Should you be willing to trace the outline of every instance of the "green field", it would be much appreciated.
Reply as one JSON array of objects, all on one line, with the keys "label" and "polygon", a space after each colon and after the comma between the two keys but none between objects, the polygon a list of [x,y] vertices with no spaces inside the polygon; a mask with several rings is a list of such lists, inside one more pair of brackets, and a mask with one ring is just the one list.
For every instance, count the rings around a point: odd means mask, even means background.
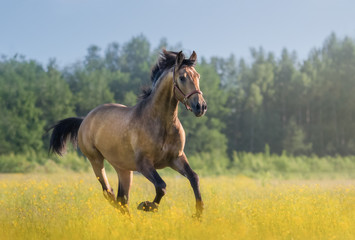
[{"label": "green field", "polygon": [[[134,177],[130,201],[131,218],[123,216],[104,199],[100,186],[92,173],[66,173],[57,174],[0,174],[0,239],[168,239],[355,239],[355,180],[277,180],[254,180],[243,176],[215,177],[201,177],[201,187],[205,205],[205,211],[201,223],[190,216],[194,214],[194,199],[192,191],[187,180],[177,175],[164,176],[167,186],[167,194],[163,199],[157,213],[140,212],[135,208],[142,200],[152,200],[155,191],[151,183],[137,173]],[[112,185],[117,186],[116,176],[112,173],[109,177]]]}]

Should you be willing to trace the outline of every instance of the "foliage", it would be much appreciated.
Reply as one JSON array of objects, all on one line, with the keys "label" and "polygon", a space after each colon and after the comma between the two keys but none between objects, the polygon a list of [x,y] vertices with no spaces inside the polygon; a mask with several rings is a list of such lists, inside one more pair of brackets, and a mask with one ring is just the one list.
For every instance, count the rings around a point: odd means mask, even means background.
[{"label": "foliage", "polygon": [[217,150],[211,150],[213,151],[206,152],[202,152],[199,154],[192,155],[190,158],[189,157],[191,166],[195,171],[205,175],[217,175],[226,174],[227,172],[227,167],[229,163],[229,160],[225,152],[224,152]]},{"label": "foliage", "polygon": [[[332,33],[320,48],[316,48],[311,51],[308,58],[301,62],[297,58],[297,54],[284,49],[279,57],[260,48],[251,50],[251,60],[238,59],[233,55],[227,58],[212,57],[208,59],[201,57],[196,69],[201,75],[200,85],[208,105],[207,114],[201,118],[196,118],[181,105],[179,116],[185,129],[187,142],[185,149],[188,156],[195,160],[198,167],[207,157],[206,164],[210,170],[236,165],[234,151],[243,152],[262,153],[266,144],[271,154],[277,154],[281,156],[283,151],[293,155],[342,156],[355,155],[355,67],[355,41],[348,37],[341,39]],[[45,134],[45,130],[59,120],[71,116],[86,116],[90,110],[103,103],[116,102],[131,106],[135,104],[142,86],[149,84],[150,70],[158,56],[158,52],[164,47],[174,50],[180,50],[182,45],[170,46],[166,39],[162,39],[157,47],[153,49],[145,36],[139,35],[122,44],[114,42],[109,44],[103,52],[97,45],[89,46],[85,57],[80,61],[60,69],[52,58],[45,68],[36,61],[17,56],[10,58],[3,57],[0,61],[0,155],[25,156],[31,152],[44,152],[48,147],[49,134]],[[216,156],[223,158],[220,164]],[[19,169],[26,169],[19,164]]]},{"label": "foliage", "polygon": [[311,152],[312,148],[312,143],[305,144],[305,134],[302,128],[298,126],[297,125],[293,119],[291,119],[288,124],[286,131],[285,137],[283,141],[283,146],[285,150],[294,155],[307,154]]},{"label": "foliage", "polygon": [[41,118],[43,111],[36,106],[38,96],[34,89],[35,84],[34,82],[43,77],[44,73],[40,65],[33,61],[28,61],[12,59],[0,63],[0,107],[1,111],[0,126],[1,131],[0,138],[0,154],[7,153],[11,151],[18,152],[24,152],[32,150],[30,149],[40,150],[43,144],[41,139],[42,133],[42,129],[45,123]]},{"label": "foliage", "polygon": [[24,154],[18,154],[16,155],[12,153],[11,154],[5,155],[0,155],[0,172],[5,173],[22,173],[29,172],[34,170],[36,166],[36,162],[32,161],[31,162],[33,154],[28,154],[30,153]]},{"label": "foliage", "polygon": [[[256,154],[243,152],[233,152],[233,162],[231,163],[226,153],[217,149],[189,155],[189,160],[191,167],[199,174],[203,176],[236,175],[243,175],[257,179],[333,179],[355,179],[355,156],[333,156],[319,157],[315,155],[309,156],[304,155],[294,156],[288,154],[284,151],[282,155],[270,154],[267,146],[265,152]],[[77,172],[92,172],[91,166],[86,158],[74,151],[70,151],[62,157],[33,152],[28,152],[24,154],[12,154],[0,155],[0,173],[21,173],[41,172],[46,173]],[[158,171],[163,175],[173,175],[177,173],[170,169]],[[105,161],[106,172],[115,172],[113,168]]]},{"label": "foliage", "polygon": [[68,171],[79,172],[87,172],[90,168],[90,164],[84,157],[79,155],[75,152],[71,151],[66,154],[62,157],[54,156],[50,156],[41,152],[38,153],[31,151],[23,154],[12,154],[14,153],[0,155],[0,173],[18,173],[37,172],[52,173]]},{"label": "foliage", "polygon": [[330,157],[331,156],[321,157],[317,157],[316,155],[308,156],[302,155],[296,156],[288,155],[285,151],[280,155],[274,154],[270,155],[267,153],[259,153],[255,154],[243,152],[238,153],[234,152],[233,155],[233,161],[231,164],[227,173],[235,175],[236,174],[243,174],[250,177],[259,178],[277,178],[290,179],[288,178],[304,179],[313,178],[311,179],[334,178],[355,178],[355,156],[350,156],[344,157],[340,156]]}]

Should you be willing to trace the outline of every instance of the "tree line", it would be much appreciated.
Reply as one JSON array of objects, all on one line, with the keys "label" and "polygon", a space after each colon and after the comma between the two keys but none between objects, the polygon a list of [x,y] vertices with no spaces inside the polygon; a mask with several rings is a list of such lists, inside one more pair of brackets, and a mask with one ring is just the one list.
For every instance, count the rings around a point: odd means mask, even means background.
[{"label": "tree line", "polygon": [[[233,54],[226,58],[215,57],[207,58],[201,57],[196,68],[201,76],[200,85],[208,105],[207,115],[201,118],[196,118],[181,106],[179,112],[187,137],[186,152],[193,156],[201,156],[202,153],[209,154],[208,164],[212,166],[227,165],[233,161],[235,152],[268,152],[278,154],[286,153],[294,155],[355,155],[355,41],[349,37],[341,38],[332,33],[325,41],[322,47],[312,49],[307,59],[301,61],[297,59],[297,53],[284,49],[278,58],[273,52],[266,52],[263,48],[251,49],[251,60],[237,59]],[[153,49],[145,35],[139,35],[122,44],[114,42],[108,45],[104,50],[94,45],[88,47],[86,57],[80,61],[60,68],[53,59],[45,66],[34,60],[28,60],[22,56],[7,57],[3,56],[0,61],[0,155],[33,152],[44,152],[48,147],[49,135],[44,131],[58,120],[72,116],[84,116],[93,108],[103,103],[116,102],[128,105],[134,105],[143,86],[150,85],[150,72],[162,48],[170,50],[181,50],[181,46],[170,46],[165,38]]]}]

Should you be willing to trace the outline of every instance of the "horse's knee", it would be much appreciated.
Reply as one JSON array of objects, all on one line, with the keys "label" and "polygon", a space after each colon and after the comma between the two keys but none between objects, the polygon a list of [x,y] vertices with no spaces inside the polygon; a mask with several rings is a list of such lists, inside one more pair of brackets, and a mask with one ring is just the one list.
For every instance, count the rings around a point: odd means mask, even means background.
[{"label": "horse's knee", "polygon": [[199,177],[193,170],[189,179],[190,181],[195,183],[198,184],[199,184]]},{"label": "horse's knee", "polygon": [[158,195],[163,196],[166,194],[166,183],[162,181],[163,182],[158,183],[156,186],[156,191]]}]

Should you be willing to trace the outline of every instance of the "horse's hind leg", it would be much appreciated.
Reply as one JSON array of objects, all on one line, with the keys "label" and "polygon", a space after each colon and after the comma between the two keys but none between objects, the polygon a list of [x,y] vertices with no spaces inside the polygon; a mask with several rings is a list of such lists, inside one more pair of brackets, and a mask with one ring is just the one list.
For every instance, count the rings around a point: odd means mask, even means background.
[{"label": "horse's hind leg", "polygon": [[129,213],[128,207],[127,206],[129,198],[129,193],[132,181],[133,176],[133,172],[128,170],[126,170],[116,169],[118,175],[119,181],[118,191],[117,198],[117,202],[120,207],[121,205],[121,209],[122,213]]},{"label": "horse's hind leg", "polygon": [[113,205],[115,205],[116,201],[113,189],[111,187],[107,178],[104,166],[104,160],[103,156],[97,156],[93,157],[88,157],[89,160],[93,168],[95,174],[101,185],[103,189],[103,193],[105,198]]}]

